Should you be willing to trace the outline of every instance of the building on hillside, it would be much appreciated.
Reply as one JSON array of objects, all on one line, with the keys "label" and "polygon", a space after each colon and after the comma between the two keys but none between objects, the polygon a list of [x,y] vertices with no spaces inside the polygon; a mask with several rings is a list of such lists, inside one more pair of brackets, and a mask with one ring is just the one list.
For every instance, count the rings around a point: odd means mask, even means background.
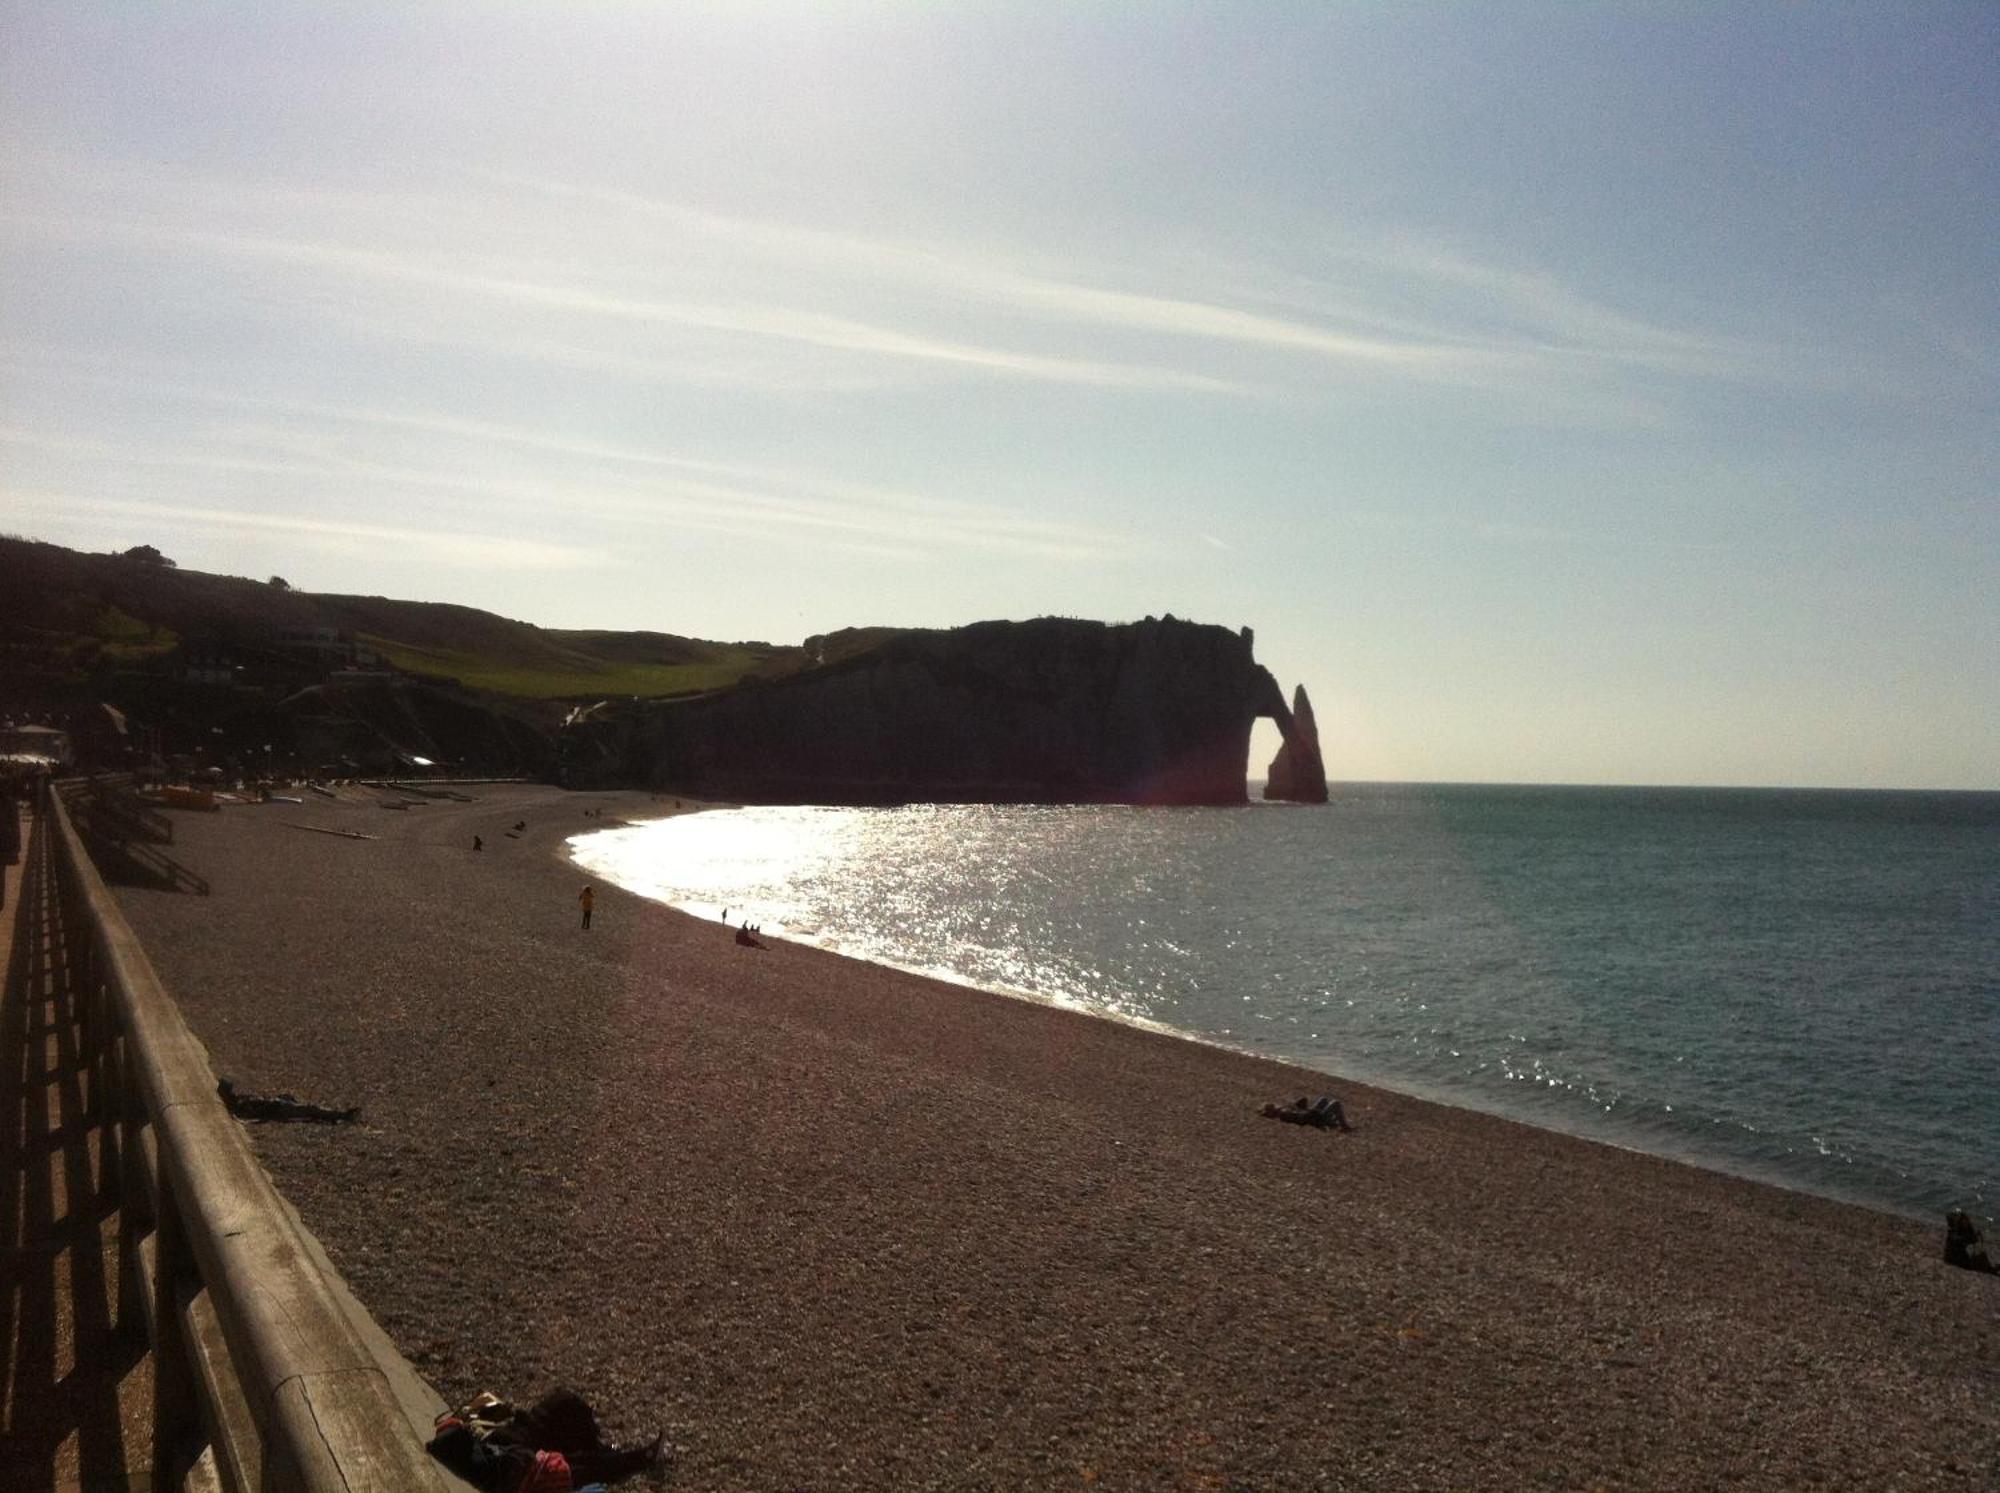
[{"label": "building on hillside", "polygon": [[225,643],[209,638],[190,638],[183,644],[178,661],[181,681],[191,684],[226,686],[236,683],[241,670],[232,647]]},{"label": "building on hillside", "polygon": [[294,655],[309,656],[329,669],[345,667],[380,667],[385,660],[377,650],[358,642],[352,632],[326,627],[292,627],[278,629],[275,646]]}]

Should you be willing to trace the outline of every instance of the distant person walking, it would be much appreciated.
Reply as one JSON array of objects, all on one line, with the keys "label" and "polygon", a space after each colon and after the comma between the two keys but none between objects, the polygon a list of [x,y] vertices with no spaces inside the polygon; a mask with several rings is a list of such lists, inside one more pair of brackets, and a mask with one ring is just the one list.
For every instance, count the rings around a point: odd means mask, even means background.
[{"label": "distant person walking", "polygon": [[594,891],[590,886],[586,885],[579,894],[578,902],[581,909],[581,928],[590,929],[594,904]]}]

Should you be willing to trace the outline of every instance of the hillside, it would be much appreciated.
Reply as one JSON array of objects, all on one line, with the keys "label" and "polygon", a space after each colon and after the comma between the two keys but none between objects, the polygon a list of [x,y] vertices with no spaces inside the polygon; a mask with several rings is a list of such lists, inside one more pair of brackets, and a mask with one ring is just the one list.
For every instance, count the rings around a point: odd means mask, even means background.
[{"label": "hillside", "polygon": [[14,671],[71,678],[105,663],[127,666],[170,656],[189,645],[271,648],[287,635],[329,633],[402,672],[523,699],[577,699],[589,696],[661,696],[720,688],[756,670],[800,658],[800,650],[757,643],[718,643],[661,633],[546,629],[469,607],[366,596],[308,593],[274,583],[180,569],[155,553],[90,554],[29,540],[6,538],[0,542],[0,640]]},{"label": "hillside", "polygon": [[605,702],[695,697],[750,679],[772,679],[812,672],[894,634],[871,628],[814,640],[813,649],[694,639],[661,632],[543,628],[466,606],[295,590],[286,584],[184,570],[150,547],[96,555],[27,539],[0,537],[0,718],[32,719],[69,728],[85,767],[170,763],[245,772],[273,769],[337,775],[394,773],[431,764],[464,772],[545,775],[556,767],[560,726],[573,709]]}]

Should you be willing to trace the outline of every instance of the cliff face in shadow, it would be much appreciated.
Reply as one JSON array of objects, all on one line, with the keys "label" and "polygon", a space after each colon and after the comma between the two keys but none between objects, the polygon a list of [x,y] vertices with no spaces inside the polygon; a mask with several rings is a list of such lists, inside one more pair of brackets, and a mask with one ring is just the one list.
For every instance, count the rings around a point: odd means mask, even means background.
[{"label": "cliff face in shadow", "polygon": [[921,801],[1235,804],[1244,802],[1249,731],[1255,717],[1268,714],[1289,731],[1291,714],[1270,674],[1253,661],[1251,634],[1167,618],[1122,625],[1051,619],[897,635],[865,653],[790,679],[747,685],[700,698],[634,707],[565,731],[565,779],[578,784],[636,783],[658,790],[744,802],[896,803]]},{"label": "cliff face in shadow", "polygon": [[1300,684],[1295,690],[1289,725],[1280,719],[1284,739],[1268,770],[1264,797],[1268,800],[1284,800],[1322,805],[1328,801],[1328,790],[1315,718],[1304,685]]}]

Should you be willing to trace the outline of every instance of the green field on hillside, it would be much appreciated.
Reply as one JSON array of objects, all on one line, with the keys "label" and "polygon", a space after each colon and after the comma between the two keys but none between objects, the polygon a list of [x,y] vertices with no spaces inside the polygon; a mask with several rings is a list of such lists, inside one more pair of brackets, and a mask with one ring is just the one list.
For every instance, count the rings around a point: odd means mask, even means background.
[{"label": "green field on hillside", "polygon": [[544,699],[625,696],[652,697],[706,691],[734,684],[765,660],[762,654],[746,651],[695,664],[602,663],[579,657],[572,666],[518,664],[453,650],[423,648],[365,635],[360,640],[377,651],[396,668],[414,674],[453,679],[468,687],[523,698]]}]

